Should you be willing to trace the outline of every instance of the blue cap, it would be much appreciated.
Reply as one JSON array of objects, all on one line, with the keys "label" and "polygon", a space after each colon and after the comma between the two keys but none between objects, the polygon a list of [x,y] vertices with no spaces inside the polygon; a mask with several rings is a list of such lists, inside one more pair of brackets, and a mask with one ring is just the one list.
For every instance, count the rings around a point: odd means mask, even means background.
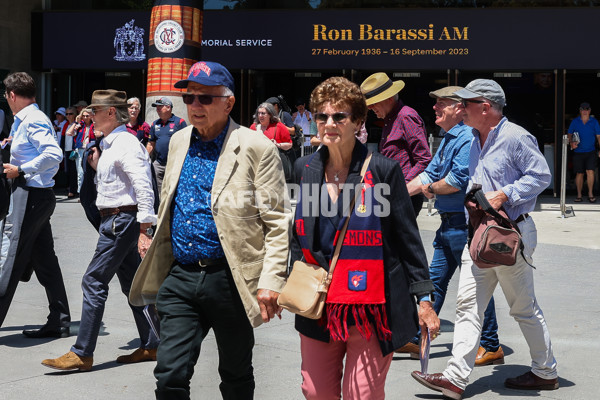
[{"label": "blue cap", "polygon": [[234,81],[232,76],[226,68],[220,64],[215,62],[207,62],[201,61],[194,64],[189,70],[187,79],[181,80],[175,83],[174,88],[187,88],[189,82],[193,82],[207,86],[227,86],[233,93],[235,90]]}]

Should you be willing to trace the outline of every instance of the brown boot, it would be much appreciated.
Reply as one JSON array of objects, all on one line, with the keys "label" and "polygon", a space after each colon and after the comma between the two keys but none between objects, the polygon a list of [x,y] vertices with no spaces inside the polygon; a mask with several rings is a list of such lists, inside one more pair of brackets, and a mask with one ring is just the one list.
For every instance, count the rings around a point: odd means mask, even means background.
[{"label": "brown boot", "polygon": [[395,353],[408,353],[411,359],[416,359],[416,360],[420,359],[419,355],[420,349],[419,345],[411,342],[409,342],[403,346],[395,351]]},{"label": "brown boot", "polygon": [[504,355],[502,347],[500,346],[497,351],[493,352],[491,351],[487,351],[484,347],[479,347],[476,358],[475,362],[475,366],[483,366],[493,364],[493,365],[504,364]]},{"label": "brown boot", "polygon": [[54,359],[46,359],[42,361],[42,365],[52,368],[60,370],[72,370],[87,371],[91,370],[93,362],[93,357],[85,357],[79,356],[71,351],[58,358]]},{"label": "brown boot", "polygon": [[138,348],[132,354],[119,356],[116,361],[118,363],[125,363],[127,364],[132,363],[136,363],[146,361],[156,361],[157,348],[152,349],[148,349]]}]

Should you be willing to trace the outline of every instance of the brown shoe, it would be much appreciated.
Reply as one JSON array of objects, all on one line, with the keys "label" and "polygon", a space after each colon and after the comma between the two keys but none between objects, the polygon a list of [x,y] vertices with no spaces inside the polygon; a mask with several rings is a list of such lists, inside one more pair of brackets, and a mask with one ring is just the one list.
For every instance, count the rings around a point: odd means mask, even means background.
[{"label": "brown shoe", "polygon": [[116,361],[118,363],[123,363],[127,364],[132,363],[136,363],[146,361],[156,361],[157,348],[152,349],[148,349],[138,348],[132,353],[128,355],[123,355],[118,357]]},{"label": "brown shoe", "polygon": [[419,345],[411,342],[409,342],[403,346],[395,351],[395,353],[407,353],[409,354],[411,359],[419,360],[420,359],[419,355],[420,349]]},{"label": "brown shoe", "polygon": [[461,400],[464,390],[456,386],[449,381],[444,375],[440,373],[430,374],[424,374],[419,371],[414,371],[410,374],[413,378],[423,385],[429,388],[442,393],[446,397],[456,400]]},{"label": "brown shoe", "polygon": [[480,346],[478,350],[475,362],[475,366],[483,366],[492,364],[495,365],[504,364],[504,355],[502,347],[500,346],[497,351],[493,352],[492,351],[488,351],[484,348]]},{"label": "brown shoe", "polygon": [[93,357],[86,357],[80,356],[71,351],[58,358],[54,359],[46,359],[42,361],[42,365],[52,368],[60,370],[72,370],[87,371],[91,370],[93,362]]},{"label": "brown shoe", "polygon": [[558,378],[550,379],[545,379],[538,376],[529,371],[522,375],[518,376],[514,378],[509,378],[505,380],[505,385],[507,388],[527,390],[554,390],[559,388]]}]

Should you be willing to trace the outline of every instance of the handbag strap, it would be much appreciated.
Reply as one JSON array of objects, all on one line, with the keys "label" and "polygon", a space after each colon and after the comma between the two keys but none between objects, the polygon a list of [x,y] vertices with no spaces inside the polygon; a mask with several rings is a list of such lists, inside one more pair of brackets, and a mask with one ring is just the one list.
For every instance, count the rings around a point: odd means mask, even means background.
[{"label": "handbag strap", "polygon": [[[334,270],[337,263],[346,232],[349,222],[349,220],[357,198],[360,193],[358,190],[352,200],[349,210],[348,214],[345,218],[345,221],[342,229],[338,237],[335,249],[333,254],[331,263],[329,269],[327,280],[330,281]],[[372,151],[369,151],[361,169],[361,178],[360,183],[362,184],[369,164],[372,157]]]},{"label": "handbag strap", "polygon": [[477,202],[482,208],[485,212],[497,218],[503,222],[507,225],[512,227],[520,233],[518,226],[515,221],[505,217],[501,214],[496,211],[491,205],[485,196],[481,189],[474,192],[474,197]]}]

